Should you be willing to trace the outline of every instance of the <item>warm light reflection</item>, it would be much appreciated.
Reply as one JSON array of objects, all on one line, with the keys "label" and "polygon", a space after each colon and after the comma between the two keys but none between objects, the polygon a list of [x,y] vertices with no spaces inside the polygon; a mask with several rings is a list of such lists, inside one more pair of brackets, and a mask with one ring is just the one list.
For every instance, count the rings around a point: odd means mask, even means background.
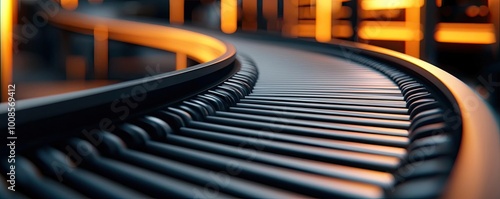
[{"label": "warm light reflection", "polygon": [[304,6],[298,7],[298,18],[301,19],[305,19],[307,20],[314,19],[316,18],[315,14],[316,16],[315,6],[313,5],[307,5],[309,6]]},{"label": "warm light reflection", "polygon": [[295,31],[293,32],[297,32],[297,35],[295,36],[302,37],[315,37],[316,33],[315,35],[316,29],[315,24],[299,24],[295,25],[291,28]]},{"label": "warm light reflection", "polygon": [[439,23],[437,26],[435,36],[436,41],[440,42],[449,43],[457,43],[480,44],[492,44],[496,42],[494,28],[493,24],[487,24],[455,23]]},{"label": "warm light reflection", "polygon": [[394,21],[389,22],[377,21],[365,21],[360,24],[360,28],[358,33],[360,38],[368,40],[377,40],[400,41],[419,41],[422,37],[422,32],[413,30],[408,28],[406,22]]},{"label": "warm light reflection", "polygon": [[225,33],[229,34],[234,33],[237,29],[237,7],[238,3],[237,0],[221,0],[220,4],[221,4],[221,12],[220,16],[221,24],[221,30]]},{"label": "warm light reflection", "polygon": [[[322,42],[327,42],[331,40],[332,15],[332,9],[333,5],[332,0],[316,0],[316,28],[315,37],[317,41]],[[335,6],[337,6],[337,3],[335,3]]]},{"label": "warm light reflection", "polygon": [[52,23],[67,30],[79,32],[87,34],[93,34],[95,25],[99,24],[107,27],[109,34],[109,39],[155,48],[178,53],[184,53],[189,57],[198,62],[203,63],[214,60],[225,53],[227,49],[224,43],[216,39],[202,34],[180,29],[158,25],[141,23],[137,22],[97,17],[72,12],[62,11],[50,20]]},{"label": "warm light reflection", "polygon": [[94,4],[100,4],[104,1],[102,0],[88,0],[89,3]]},{"label": "warm light reflection", "polygon": [[[332,27],[332,32],[331,32],[333,37],[342,38],[347,38],[352,36],[353,32],[352,27],[349,21],[344,20],[340,20],[333,26]],[[298,24],[292,27],[297,32],[296,36],[301,37],[315,37],[316,33],[315,35],[316,29],[315,24]]]},{"label": "warm light reflection", "polygon": [[406,21],[406,26],[408,29],[413,31],[413,32],[417,32],[416,36],[415,37],[415,33],[413,34],[413,38],[405,42],[405,53],[412,56],[419,58],[420,56],[420,43],[421,37],[417,34],[424,31],[420,28],[426,28],[421,26],[421,12],[420,7],[410,7],[408,8],[407,8],[405,13]]},{"label": "warm light reflection", "polygon": [[257,0],[245,0],[243,1],[242,2],[243,15],[242,22],[242,30],[249,31],[256,31],[258,26],[257,23],[257,11],[258,13],[257,4]]},{"label": "warm light reflection", "polygon": [[81,56],[68,56],[66,59],[66,78],[70,80],[85,80],[86,70],[86,62],[85,57]]},{"label": "warm light reflection", "polygon": [[94,29],[94,70],[95,78],[98,79],[107,79],[108,77],[108,29],[106,26],[102,25],[96,25]]},{"label": "warm light reflection", "polygon": [[183,24],[184,22],[184,0],[170,0],[169,3],[169,11],[170,23],[175,24]]},{"label": "warm light reflection", "polygon": [[61,6],[63,8],[67,10],[75,10],[78,6],[78,0],[60,0]]},{"label": "warm light reflection", "polygon": [[7,92],[3,89],[6,89],[8,84],[12,83],[12,73],[13,57],[12,59],[13,53],[13,43],[12,39],[13,25],[13,1],[7,0],[1,0],[0,6],[0,10],[1,24],[0,23],[1,31],[0,39],[1,45],[1,84],[2,88],[0,89],[2,92],[0,96],[2,96],[2,101],[7,101]]},{"label": "warm light reflection", "polygon": [[[422,39],[423,33],[421,22],[421,7],[425,4],[425,0],[361,0],[361,7],[365,11],[361,12],[362,18],[378,18],[382,16],[389,18],[393,18],[400,15],[400,9],[404,9],[405,16],[405,21],[370,21],[362,22],[359,29],[358,34],[362,39],[369,40],[404,41],[405,41],[405,53],[415,57],[420,57],[420,42]],[[440,1],[436,1],[437,5],[441,3]]]},{"label": "warm light reflection", "polygon": [[364,10],[371,10],[392,9],[403,9],[413,7],[420,7],[424,5],[424,0],[361,0],[361,8]]},{"label": "warm light reflection", "polygon": [[[383,54],[406,61],[418,67],[411,69],[412,71],[424,75],[429,74],[435,77],[439,77],[436,81],[451,92],[452,97],[456,99],[459,110],[461,110],[461,116],[463,124],[461,143],[461,149],[459,152],[456,165],[459,167],[453,169],[450,181],[451,190],[458,190],[455,192],[447,192],[443,198],[449,199],[464,198],[477,198],[477,196],[485,196],[479,198],[490,198],[494,196],[481,193],[484,188],[489,186],[488,182],[494,182],[493,179],[497,179],[498,173],[493,172],[494,178],[487,178],[492,176],[492,170],[496,170],[499,166],[499,162],[492,161],[488,162],[491,158],[490,153],[482,153],[485,151],[500,151],[500,146],[497,141],[500,140],[498,125],[483,125],[486,124],[494,124],[496,122],[491,109],[463,82],[441,69],[422,60],[384,48],[369,45],[360,43],[346,42],[347,43],[372,52],[378,54]],[[481,179],[491,179],[486,182],[482,182]],[[478,172],[469,172],[471,169]]]},{"label": "warm light reflection", "polygon": [[94,80],[90,81],[86,80],[53,80],[51,81],[42,81],[30,82],[32,81],[18,83],[19,87],[24,88],[16,91],[16,99],[27,99],[39,97],[42,97],[70,92],[79,91],[95,88],[97,88],[109,85],[119,83],[118,81],[108,80]]},{"label": "warm light reflection", "polygon": [[352,9],[350,7],[346,6],[342,6],[340,10],[340,13],[338,14],[338,18],[347,18],[351,17],[352,13]]},{"label": "warm light reflection", "polygon": [[444,0],[436,0],[436,6],[438,7],[442,7],[442,1]]},{"label": "warm light reflection", "polygon": [[494,51],[497,55],[497,59],[500,59],[500,0],[489,0],[488,3],[489,11],[491,18],[491,20],[495,28],[496,34],[495,32],[496,38],[496,45],[494,45]]},{"label": "warm light reflection", "polygon": [[483,17],[487,16],[489,13],[489,7],[485,6],[486,5],[481,5],[479,8],[479,15]]},{"label": "warm light reflection", "polygon": [[351,37],[354,33],[353,34],[353,29],[350,21],[344,20],[338,20],[334,26],[332,28],[332,36],[335,37],[342,38],[346,38]]}]

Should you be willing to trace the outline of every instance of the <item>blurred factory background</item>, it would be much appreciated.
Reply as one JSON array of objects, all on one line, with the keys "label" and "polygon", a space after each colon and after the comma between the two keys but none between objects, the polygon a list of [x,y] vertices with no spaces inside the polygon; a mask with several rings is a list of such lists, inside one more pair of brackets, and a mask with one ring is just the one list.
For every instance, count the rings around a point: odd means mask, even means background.
[{"label": "blurred factory background", "polygon": [[[60,12],[79,12],[101,17],[138,21],[147,20],[160,24],[170,23],[177,26],[200,27],[221,31],[227,34],[242,32],[254,34],[272,34],[301,39],[313,39],[319,42],[337,42],[351,41],[379,46],[401,52],[424,60],[440,67],[466,82],[497,109],[500,105],[500,58],[499,39],[500,4],[499,0],[296,0],[148,0],[136,1],[114,0],[1,0],[2,90],[8,82],[13,82],[24,89],[18,89],[17,98],[22,99],[96,87],[188,67],[205,60],[195,60],[181,52],[169,52],[139,45],[135,42],[108,39],[108,26],[94,26],[93,31],[61,29],[61,24],[72,23],[71,19],[65,19]],[[141,34],[153,34],[144,30],[134,30]],[[86,23],[80,19],[73,23]]]}]

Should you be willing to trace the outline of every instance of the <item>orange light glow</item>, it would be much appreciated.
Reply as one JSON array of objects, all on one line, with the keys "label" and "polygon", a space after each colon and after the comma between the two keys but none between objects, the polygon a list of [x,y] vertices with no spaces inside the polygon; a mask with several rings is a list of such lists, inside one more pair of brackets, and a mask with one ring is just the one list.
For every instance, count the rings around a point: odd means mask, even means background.
[{"label": "orange light glow", "polygon": [[362,0],[361,3],[361,8],[364,10],[374,10],[393,9],[404,9],[414,7],[420,7],[424,5],[424,0]]},{"label": "orange light glow", "polygon": [[295,0],[297,1],[292,1],[293,3],[293,5],[298,6],[310,6],[310,5],[314,3],[312,2],[316,0]]},{"label": "orange light glow", "polygon": [[315,30],[316,32],[315,24],[298,24],[296,25],[295,25],[291,28],[298,34],[295,36],[302,37],[315,37]]},{"label": "orange light glow", "polygon": [[332,2],[332,0],[316,0],[316,28],[315,37],[317,41],[322,42],[327,42],[331,40],[331,36],[332,18],[332,6],[334,6]]},{"label": "orange light glow", "polygon": [[[317,0],[296,0],[292,1],[293,5],[298,6],[306,6],[315,5],[315,4]],[[352,0],[331,0],[333,1],[342,2],[347,2]],[[263,0],[266,1],[268,0]]]},{"label": "orange light glow", "polygon": [[169,3],[169,9],[170,23],[175,24],[183,24],[184,22],[184,0],[170,0]]},{"label": "orange light glow", "polygon": [[12,18],[13,24],[14,25],[18,24],[17,23],[18,9],[18,4],[19,4],[18,0],[12,0],[12,10],[13,14],[12,12],[13,20]]},{"label": "orange light glow", "polygon": [[342,6],[340,10],[340,13],[338,17],[341,18],[347,18],[351,17],[352,13],[352,9],[351,8],[346,6]]},{"label": "orange light glow", "polygon": [[[421,12],[420,7],[411,7],[407,8],[405,13],[406,21],[406,26],[408,29],[418,33],[419,32],[424,32],[420,29],[422,28],[421,23]],[[420,42],[421,38],[418,35],[412,39],[405,42],[405,53],[412,56],[419,58],[420,56]]]},{"label": "orange light glow", "polygon": [[78,0],[60,0],[61,6],[63,8],[67,10],[75,10],[78,6]]},{"label": "orange light glow", "polygon": [[406,22],[394,21],[382,22],[384,21],[365,21],[360,24],[360,28],[358,32],[360,38],[367,40],[377,40],[400,41],[417,41],[421,39],[423,35],[421,31],[417,30],[413,30],[408,28]]},{"label": "orange light glow", "polygon": [[102,25],[96,25],[94,29],[94,66],[95,78],[102,79],[107,79],[108,77],[108,29],[106,26]]},{"label": "orange light glow", "polygon": [[182,53],[176,53],[176,70],[181,70],[187,68],[187,58],[186,54]]},{"label": "orange light glow", "polygon": [[256,31],[257,29],[257,0],[244,0],[242,3],[243,16],[242,23],[242,29],[246,31]]},{"label": "orange light glow", "polygon": [[237,0],[221,0],[221,12],[220,16],[221,22],[221,30],[225,33],[229,34],[234,33],[237,29],[237,7],[238,3]]},{"label": "orange light glow", "polygon": [[66,59],[66,78],[70,80],[85,80],[86,68],[86,64],[85,57],[81,56],[68,56]]},{"label": "orange light glow", "polygon": [[0,37],[1,45],[1,88],[2,94],[1,92],[0,96],[2,96],[2,101],[7,101],[7,96],[8,98],[7,92],[3,89],[7,89],[8,84],[12,82],[13,50],[12,31],[13,33],[13,1],[7,0],[1,0],[1,5],[0,9],[1,13],[0,12],[1,22],[0,26],[1,28],[1,33]]},{"label": "orange light glow", "polygon": [[[333,37],[342,38],[347,38],[352,36],[353,32],[352,27],[350,22],[346,20],[340,20],[333,26],[332,27],[332,35]],[[297,31],[299,37],[315,37],[315,33],[316,29],[315,24],[298,24],[294,26],[293,25],[293,29]]]},{"label": "orange light glow", "polygon": [[436,0],[436,6],[438,7],[442,7],[442,0]]},{"label": "orange light glow", "polygon": [[460,23],[439,23],[437,26],[435,36],[436,41],[446,43],[457,43],[480,44],[492,44],[496,42],[494,28],[493,24],[482,24]]},{"label": "orange light glow", "polygon": [[78,32],[86,34],[93,34],[95,26],[99,24],[107,27],[109,34],[109,39],[155,48],[178,53],[184,53],[192,59],[200,63],[209,62],[223,55],[228,49],[224,43],[209,36],[185,30],[158,25],[121,20],[114,19],[110,19],[82,14],[73,12],[62,11],[57,15],[50,19],[53,24],[66,30]]},{"label": "orange light glow", "polygon": [[270,30],[276,30],[278,26],[278,4],[278,0],[265,0],[267,1],[263,1],[263,14],[267,21],[267,29]]},{"label": "orange light glow", "polygon": [[301,6],[303,7],[298,7],[298,18],[301,19],[315,19],[316,17],[316,13],[314,9],[314,6]]},{"label": "orange light glow", "polygon": [[491,18],[491,20],[495,28],[496,33],[494,33],[496,36],[496,45],[494,45],[494,51],[498,56],[495,58],[500,59],[500,1],[498,0],[489,0],[488,3],[489,10]]}]

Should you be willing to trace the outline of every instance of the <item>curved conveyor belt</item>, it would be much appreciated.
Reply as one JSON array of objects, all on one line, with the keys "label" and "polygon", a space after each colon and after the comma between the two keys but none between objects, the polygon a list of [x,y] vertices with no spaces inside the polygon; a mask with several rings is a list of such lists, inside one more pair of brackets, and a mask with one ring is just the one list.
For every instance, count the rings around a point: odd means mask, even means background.
[{"label": "curved conveyor belt", "polygon": [[[498,150],[498,129],[485,105],[474,94],[469,99],[480,103],[477,107],[486,118],[481,118],[489,127],[479,126],[460,97],[471,93],[462,83],[439,70],[408,57],[372,47],[324,44],[275,38],[268,36],[260,38],[243,34],[224,36],[214,33],[210,33],[235,46],[239,56],[226,54],[224,59],[163,77],[180,81],[178,74],[201,71],[219,64],[215,69],[198,73],[198,77],[191,77],[182,88],[203,84],[190,93],[168,85],[154,89],[143,103],[145,107],[124,119],[98,110],[108,104],[71,110],[75,118],[89,117],[96,110],[95,118],[111,117],[113,121],[103,131],[102,124],[87,124],[49,133],[44,130],[35,133],[46,139],[25,146],[16,163],[19,192],[14,195],[0,191],[0,196],[19,197],[74,198],[142,198],[147,197],[168,198],[214,198],[237,197],[270,198],[338,197],[345,198],[429,198],[441,196],[452,197],[461,192],[460,187],[469,185],[471,197],[488,197],[499,193],[483,183],[498,183],[499,177],[487,178],[484,169],[493,169],[499,165],[498,158],[484,159],[484,149]],[[126,92],[135,84],[129,83],[107,88],[91,95],[112,99],[115,93]],[[463,181],[468,177],[463,168],[477,169],[476,178],[470,178],[473,183]],[[20,112],[29,113],[43,110],[32,104]],[[200,74],[214,74],[215,80],[200,80]],[[24,125],[33,124],[43,130],[41,122],[26,120]],[[491,141],[472,134],[481,130]],[[55,114],[50,120],[59,121],[63,116]],[[457,90],[449,85],[459,82]],[[52,106],[65,106],[64,101]],[[44,119],[42,115],[35,115],[37,120]],[[465,158],[470,158],[476,162],[466,162]]]}]

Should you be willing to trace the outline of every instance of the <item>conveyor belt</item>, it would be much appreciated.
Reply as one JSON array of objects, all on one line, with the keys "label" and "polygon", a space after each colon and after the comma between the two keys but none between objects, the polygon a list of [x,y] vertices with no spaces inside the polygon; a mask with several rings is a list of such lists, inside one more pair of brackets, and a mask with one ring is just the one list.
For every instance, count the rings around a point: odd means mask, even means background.
[{"label": "conveyor belt", "polygon": [[166,198],[305,198],[309,197],[328,198],[434,198],[442,195],[460,147],[461,129],[452,127],[447,117],[458,117],[455,112],[445,112],[450,108],[442,94],[425,81],[389,64],[359,55],[352,55],[350,60],[340,58],[338,49],[323,53],[274,43],[269,44],[262,40],[227,36],[225,40],[235,45],[239,56],[233,64],[234,70],[225,70],[226,75],[217,75],[222,81],[216,83],[207,90],[183,95],[189,96],[158,104],[136,112],[125,120],[115,119],[103,130],[87,130],[103,124],[82,126],[62,132],[51,133],[52,137],[23,149],[22,156],[17,159],[18,193],[9,197],[50,198]]}]

